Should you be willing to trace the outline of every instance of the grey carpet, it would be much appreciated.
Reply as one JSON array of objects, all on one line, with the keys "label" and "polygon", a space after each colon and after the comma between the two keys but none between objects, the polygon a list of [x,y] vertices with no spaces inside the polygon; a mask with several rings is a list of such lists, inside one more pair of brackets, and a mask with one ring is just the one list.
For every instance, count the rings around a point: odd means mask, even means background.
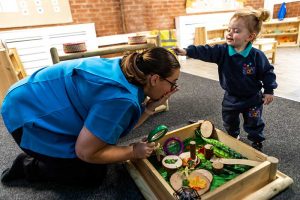
[{"label": "grey carpet", "polygon": [[[188,74],[182,73],[179,83],[180,87],[180,91],[170,98],[170,110],[156,115],[151,118],[139,128],[133,131],[127,136],[121,139],[120,144],[126,144],[144,137],[155,126],[161,124],[165,124],[172,130],[186,125],[189,119],[207,119],[213,121],[217,128],[223,129],[221,115],[221,104],[223,92],[218,82]],[[300,199],[299,174],[299,165],[300,161],[299,157],[300,125],[300,103],[293,101],[277,97],[271,105],[265,106],[264,113],[264,118],[266,123],[265,134],[267,139],[264,143],[264,152],[268,155],[273,156],[279,159],[279,170],[288,175],[294,179],[294,184],[289,188],[275,197],[276,200],[283,199]],[[10,200],[14,199],[102,199],[143,199],[143,197],[123,166],[119,164],[110,165],[107,177],[103,183],[99,186],[93,187],[74,187],[61,185],[50,183],[29,183],[25,181],[16,181],[9,185],[4,185],[0,183],[0,199]],[[1,165],[0,172],[9,167],[16,156],[20,151],[8,134],[0,118],[0,147],[1,151],[0,158]],[[241,136],[242,141],[249,144],[249,142],[246,138],[246,134],[242,132]]]}]

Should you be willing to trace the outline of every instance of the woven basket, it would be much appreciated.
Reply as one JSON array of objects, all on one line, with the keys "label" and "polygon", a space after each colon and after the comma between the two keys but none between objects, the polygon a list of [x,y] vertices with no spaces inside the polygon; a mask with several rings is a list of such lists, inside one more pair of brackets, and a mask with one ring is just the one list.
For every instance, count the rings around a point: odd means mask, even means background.
[{"label": "woven basket", "polygon": [[77,43],[64,43],[63,45],[63,49],[65,53],[72,53],[83,52],[87,51],[86,46],[87,45],[83,42],[79,42]]},{"label": "woven basket", "polygon": [[132,36],[128,37],[128,43],[129,45],[138,44],[143,44],[147,43],[147,39],[146,36],[142,36],[142,35],[140,36]]}]

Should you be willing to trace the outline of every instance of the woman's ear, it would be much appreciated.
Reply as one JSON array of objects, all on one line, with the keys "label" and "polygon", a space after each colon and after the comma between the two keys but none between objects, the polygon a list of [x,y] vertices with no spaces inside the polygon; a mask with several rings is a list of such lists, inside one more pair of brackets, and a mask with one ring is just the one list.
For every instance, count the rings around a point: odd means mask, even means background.
[{"label": "woman's ear", "polygon": [[161,77],[157,74],[152,74],[154,75],[150,75],[150,84],[151,86],[155,86],[159,80],[160,78]]}]

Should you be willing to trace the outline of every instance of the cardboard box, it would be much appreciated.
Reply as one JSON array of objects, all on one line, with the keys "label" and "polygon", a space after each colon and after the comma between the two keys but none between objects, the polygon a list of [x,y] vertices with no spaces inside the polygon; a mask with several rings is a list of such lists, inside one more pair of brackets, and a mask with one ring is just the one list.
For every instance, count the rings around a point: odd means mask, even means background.
[{"label": "cardboard box", "polygon": [[[260,162],[261,163],[217,188],[213,191],[201,195],[201,200],[223,200],[228,199],[232,200],[237,199],[247,199],[252,200],[265,199],[269,199],[292,184],[294,182],[291,178],[277,170],[278,159],[266,155],[258,151],[236,139],[217,129],[216,134],[217,139],[249,159]],[[126,161],[126,166],[130,174],[145,198],[150,200],[159,199],[176,199],[174,190],[163,178],[154,167],[146,158],[142,160],[132,161]],[[163,138],[158,141],[162,144],[169,138],[175,136],[183,140],[194,135],[194,131],[200,126],[203,121],[198,122],[173,131],[166,134]]]}]

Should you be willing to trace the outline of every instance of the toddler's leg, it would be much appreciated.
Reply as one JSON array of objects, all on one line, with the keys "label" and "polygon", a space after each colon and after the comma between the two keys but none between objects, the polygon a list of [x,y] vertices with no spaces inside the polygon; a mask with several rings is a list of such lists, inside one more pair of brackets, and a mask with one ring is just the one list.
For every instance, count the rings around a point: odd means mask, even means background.
[{"label": "toddler's leg", "polygon": [[239,124],[240,126],[240,121],[239,117],[240,111],[238,110],[228,110],[222,109],[222,111],[223,125],[226,130],[228,134],[236,138],[238,137],[240,133],[240,129]]},{"label": "toddler's leg", "polygon": [[262,113],[263,107],[261,104],[260,106],[256,106],[246,110],[247,111],[243,112],[244,124],[244,129],[248,134],[248,139],[254,142],[260,143],[265,140],[265,138],[263,132],[265,125],[265,124],[262,119]]}]

